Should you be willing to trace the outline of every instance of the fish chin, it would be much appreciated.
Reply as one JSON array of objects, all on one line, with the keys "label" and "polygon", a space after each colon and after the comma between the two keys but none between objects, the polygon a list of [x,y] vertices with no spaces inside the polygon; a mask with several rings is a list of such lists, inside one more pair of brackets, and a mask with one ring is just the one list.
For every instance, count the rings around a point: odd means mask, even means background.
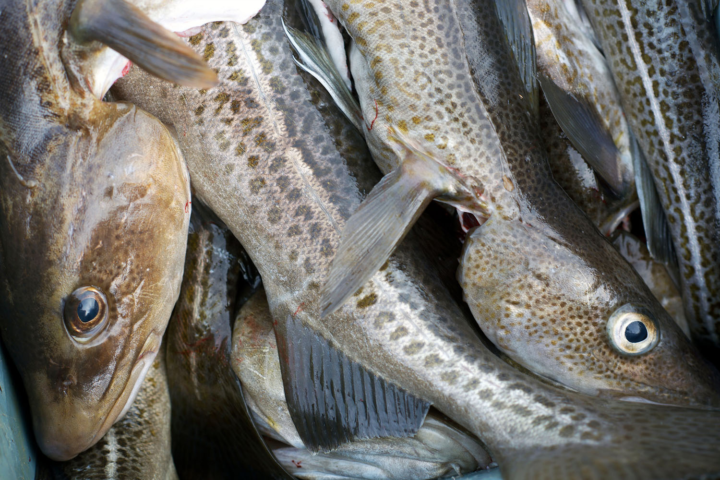
[{"label": "fish chin", "polygon": [[141,360],[136,365],[133,369],[133,374],[137,368],[140,372],[140,373],[136,380],[124,406],[122,410],[113,423],[116,423],[122,420],[132,405],[140,390],[147,373],[152,365],[157,355],[158,351],[156,350],[151,352],[147,352]]}]

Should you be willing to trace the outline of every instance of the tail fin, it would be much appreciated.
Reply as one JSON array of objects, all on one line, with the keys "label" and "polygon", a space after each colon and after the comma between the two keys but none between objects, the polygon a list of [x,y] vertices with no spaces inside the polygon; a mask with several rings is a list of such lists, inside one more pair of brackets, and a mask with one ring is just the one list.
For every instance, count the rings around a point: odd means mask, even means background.
[{"label": "tail fin", "polygon": [[178,36],[154,22],[139,9],[123,0],[80,0],[75,8],[71,17],[69,31],[78,42],[84,43],[97,40],[113,49],[152,74],[162,79],[187,86],[201,88],[211,88],[218,83],[217,74],[207,66],[201,57],[181,41]]}]

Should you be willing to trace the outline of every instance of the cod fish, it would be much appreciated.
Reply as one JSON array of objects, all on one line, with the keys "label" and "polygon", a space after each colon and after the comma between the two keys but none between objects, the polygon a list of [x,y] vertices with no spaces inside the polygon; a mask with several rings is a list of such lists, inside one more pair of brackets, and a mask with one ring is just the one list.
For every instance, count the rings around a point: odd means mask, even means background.
[{"label": "cod fish", "polygon": [[[349,59],[364,111],[368,103],[377,101],[383,109],[367,139],[382,170],[394,160],[410,161],[412,168],[403,166],[384,177],[349,220],[326,282],[332,302],[323,304],[323,315],[333,311],[355,288],[387,246],[387,228],[396,233],[414,207],[404,202],[410,198],[432,198],[428,185],[457,178],[456,173],[475,171],[473,178],[485,184],[485,195],[494,208],[491,216],[466,239],[458,276],[465,298],[484,333],[500,350],[530,371],[583,393],[667,404],[720,407],[720,375],[700,355],[648,289],[641,278],[553,180],[538,127],[536,91],[526,75],[532,72],[532,33],[523,2],[466,1],[441,3],[442,15],[422,4],[382,6],[371,2],[346,3],[342,0],[331,0],[326,3],[357,44]],[[455,165],[444,177],[429,171]],[[303,48],[289,30],[295,49]],[[423,35],[416,32],[420,23],[426,24]],[[427,65],[433,65],[432,76],[426,74]],[[399,37],[398,49],[389,47]]]},{"label": "cod fish", "polygon": [[[189,178],[179,148],[168,131],[157,119],[127,103],[102,103],[64,66],[63,55],[70,47],[62,27],[67,23],[95,39],[125,44],[127,56],[141,65],[153,65],[155,73],[184,71],[183,83],[207,86],[208,67],[198,67],[199,57],[170,33],[158,28],[140,12],[121,1],[81,1],[73,12],[72,2],[57,0],[42,2],[3,2],[0,6],[0,131],[0,332],[28,393],[36,439],[42,451],[53,460],[68,460],[97,442],[129,409],[156,354],[179,292],[190,212]],[[91,16],[84,8],[103,7]]]},{"label": "cod fish", "polygon": [[42,474],[46,480],[108,480],[124,479],[178,480],[171,453],[171,433],[170,424],[171,408],[167,377],[163,352],[164,344],[161,348],[161,354],[157,356],[150,367],[134,402],[123,419],[114,424],[100,441],[68,462],[50,462],[44,466]]},{"label": "cod fish", "polygon": [[238,295],[247,295],[251,285],[241,278],[241,263],[244,253],[239,243],[221,222],[196,201],[193,208],[186,261],[180,297],[173,313],[167,334],[167,360],[172,410],[173,455],[181,478],[188,479],[259,478],[291,479],[274,458],[254,425],[244,398],[240,382],[231,368],[232,324]]},{"label": "cod fish", "polygon": [[239,311],[234,324],[232,347],[232,367],[242,383],[245,394],[256,422],[266,436],[285,443],[272,449],[273,453],[283,465],[297,477],[305,479],[345,478],[350,479],[430,479],[453,475],[454,476],[488,467],[492,460],[480,442],[467,433],[445,421],[439,416],[429,414],[416,434],[410,438],[382,438],[352,441],[328,453],[314,454],[305,447],[292,421],[285,398],[279,357],[272,319],[264,290],[259,290]]},{"label": "cod fish", "polygon": [[[208,63],[219,72],[220,86],[206,91],[171,87],[135,70],[117,83],[113,93],[142,105],[173,126],[181,143],[197,195],[224,221],[245,248],[262,277],[276,331],[286,402],[302,441],[311,451],[323,451],[379,431],[368,428],[367,417],[347,416],[345,412],[361,412],[397,437],[416,432],[424,417],[423,400],[480,439],[507,479],[542,479],[585,478],[656,479],[720,473],[720,412],[624,402],[573,393],[518,371],[494,355],[477,336],[423,259],[410,234],[380,273],[347,306],[321,320],[321,288],[347,219],[380,176],[368,157],[362,138],[317,81],[297,70],[283,32],[282,13],[288,26],[298,28],[294,18],[279,0],[273,0],[247,25],[212,24],[188,40],[198,52],[208,52]],[[388,403],[362,394],[366,379],[379,392],[399,398],[421,414],[377,408]],[[315,412],[299,394],[313,391]],[[324,371],[332,381],[314,383]]]},{"label": "cod fish", "polygon": [[630,125],[652,174],[668,222],[679,264],[680,282],[686,317],[693,339],[702,348],[714,352],[715,359],[720,351],[720,128],[720,99],[718,88],[720,73],[719,43],[711,9],[713,2],[673,0],[663,2],[643,2],[582,0],[585,10],[597,34],[612,71]]}]

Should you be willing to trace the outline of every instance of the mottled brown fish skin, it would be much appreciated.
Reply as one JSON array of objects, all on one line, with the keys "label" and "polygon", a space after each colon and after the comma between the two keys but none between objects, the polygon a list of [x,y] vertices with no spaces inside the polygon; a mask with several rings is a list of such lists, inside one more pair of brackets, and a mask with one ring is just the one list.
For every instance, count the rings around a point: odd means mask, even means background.
[{"label": "mottled brown fish skin", "polygon": [[172,418],[173,454],[179,475],[184,479],[228,479],[241,477],[251,479],[291,479],[276,461],[253,424],[239,381],[231,367],[232,329],[238,292],[249,287],[241,278],[241,261],[246,255],[239,243],[225,226],[205,207],[196,201],[192,215],[182,288],[167,331],[167,364],[173,410]]},{"label": "mottled brown fish skin", "polygon": [[[99,102],[87,91],[75,90],[68,84],[59,53],[61,26],[69,13],[66,1],[39,2],[16,2],[1,9],[0,20],[5,26],[0,36],[0,128],[0,331],[28,392],[36,437],[45,455],[65,461],[97,442],[126,407],[138,380],[156,354],[180,286],[189,214],[189,178],[177,145],[161,122],[131,105]],[[76,289],[88,286],[98,289],[107,298],[105,326],[90,339],[73,336],[62,311]]]},{"label": "mottled brown fish skin", "polygon": [[[575,478],[589,454],[601,459],[605,447],[614,446],[612,461],[619,478],[659,478],[720,471],[720,413],[626,403],[581,396],[551,387],[520,373],[496,357],[478,340],[433,274],[425,269],[410,236],[384,268],[349,304],[320,322],[320,289],[347,217],[380,176],[369,163],[362,139],[316,83],[305,83],[295,68],[280,22],[281,5],[272,0],[256,18],[245,26],[213,25],[189,41],[219,71],[220,87],[205,92],[170,88],[134,71],[119,83],[117,91],[174,125],[188,161],[195,188],[239,239],[260,270],[275,320],[294,314],[349,357],[406,390],[427,400],[483,440],[510,478]],[[568,444],[576,445],[564,461],[565,475],[558,477],[524,464],[523,451],[562,452]],[[646,462],[652,456],[663,455],[667,462]],[[544,469],[557,468],[546,462]]]},{"label": "mottled brown fish skin", "polygon": [[111,427],[103,438],[95,445],[68,462],[54,462],[49,466],[53,473],[51,477],[55,480],[113,480],[126,479],[177,480],[178,476],[174,466],[171,450],[171,406],[164,357],[161,353],[155,360],[150,368],[134,403],[124,418]]},{"label": "mottled brown fish skin", "polygon": [[668,219],[680,266],[680,274],[686,317],[695,341],[718,354],[720,346],[720,196],[720,110],[718,106],[718,80],[720,73],[716,32],[700,6],[705,2],[680,0],[644,2],[583,0],[586,11],[598,35],[614,75],[628,120],[651,168],[662,204]]},{"label": "mottled brown fish skin", "polygon": [[[383,145],[393,144],[380,136],[389,127],[400,130],[421,110],[429,123],[420,122],[407,134],[416,136],[430,125],[437,125],[438,132],[461,131],[467,138],[439,149],[438,156],[463,172],[482,179],[496,208],[489,221],[469,235],[458,275],[467,301],[483,331],[503,351],[527,369],[585,393],[640,398],[662,403],[704,406],[720,406],[720,375],[701,357],[631,267],[553,180],[538,125],[522,92],[526,91],[507,42],[500,41],[506,34],[496,13],[495,0],[375,3],[371,1],[328,0],[328,7],[336,14],[367,60],[374,79],[368,93],[382,109],[375,126]],[[613,311],[628,303],[641,304],[653,312],[661,332],[661,340],[653,350],[637,357],[626,356],[615,350],[605,328]],[[433,80],[426,86],[412,79],[429,77]],[[375,161],[384,153],[373,149]],[[461,130],[463,120],[469,122],[466,130]]]}]

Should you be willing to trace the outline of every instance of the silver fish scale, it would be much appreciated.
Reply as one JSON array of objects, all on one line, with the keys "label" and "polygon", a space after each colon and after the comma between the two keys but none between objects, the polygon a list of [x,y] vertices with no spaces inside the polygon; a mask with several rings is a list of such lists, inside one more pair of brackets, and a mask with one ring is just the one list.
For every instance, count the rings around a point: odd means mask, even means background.
[{"label": "silver fish scale", "polygon": [[[227,223],[257,265],[266,288],[274,319],[294,315],[352,360],[407,391],[429,402],[480,437],[499,460],[521,460],[525,449],[545,449],[570,443],[586,449],[613,444],[622,446],[624,459],[636,458],[640,450],[666,455],[668,449],[661,441],[639,448],[639,438],[667,438],[666,428],[687,439],[694,451],[677,459],[678,467],[701,472],[718,465],[712,440],[720,429],[720,416],[676,409],[676,413],[652,407],[587,398],[550,387],[520,373],[491,354],[475,335],[434,274],[425,267],[411,238],[407,239],[382,270],[340,310],[320,322],[320,288],[338,244],[345,217],[360,203],[361,193],[356,185],[371,185],[380,177],[366,156],[362,142],[319,86],[305,85],[295,70],[280,24],[281,2],[271,0],[255,20],[240,29],[227,25],[211,25],[189,41],[219,72],[221,86],[206,92],[165,86],[137,72],[121,83],[118,92],[176,127],[197,194]],[[646,479],[656,477],[668,467],[647,465]],[[651,420],[660,413],[668,420],[661,428]],[[313,101],[326,113],[324,120]],[[623,424],[631,425],[633,430],[621,430]],[[347,129],[332,126],[343,122]]]},{"label": "silver fish scale", "polygon": [[654,175],[660,198],[668,218],[680,265],[681,279],[686,314],[693,336],[699,341],[720,346],[720,143],[720,116],[718,90],[720,79],[717,40],[709,22],[705,20],[699,1],[653,1],[647,2],[583,0],[584,5],[601,41],[623,100],[624,110]]}]

